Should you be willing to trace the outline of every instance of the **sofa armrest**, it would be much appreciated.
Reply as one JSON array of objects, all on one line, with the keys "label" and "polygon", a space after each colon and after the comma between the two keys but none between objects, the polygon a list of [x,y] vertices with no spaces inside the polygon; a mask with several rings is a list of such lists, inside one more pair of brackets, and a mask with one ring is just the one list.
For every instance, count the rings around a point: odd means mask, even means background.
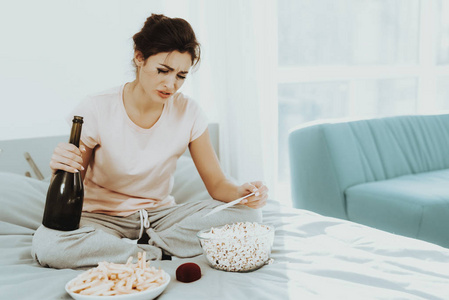
[{"label": "sofa armrest", "polygon": [[344,190],[342,192],[322,126],[318,124],[313,126],[297,128],[291,131],[289,135],[289,149],[291,180],[293,207],[299,208],[313,211],[325,215],[340,218],[347,219],[344,195]]}]

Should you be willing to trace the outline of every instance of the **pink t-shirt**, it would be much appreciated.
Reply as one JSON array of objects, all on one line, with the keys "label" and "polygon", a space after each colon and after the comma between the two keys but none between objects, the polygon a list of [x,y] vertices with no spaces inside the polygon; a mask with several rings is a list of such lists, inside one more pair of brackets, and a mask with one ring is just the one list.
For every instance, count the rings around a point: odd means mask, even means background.
[{"label": "pink t-shirt", "polygon": [[84,116],[81,139],[87,147],[94,149],[84,182],[85,188],[83,211],[101,213],[118,216],[127,216],[141,209],[154,209],[175,204],[175,200],[170,194],[173,187],[173,176],[176,166],[177,159],[185,152],[189,143],[199,137],[207,129],[208,121],[200,107],[192,100],[180,93],[173,95],[165,104],[161,115],[157,122],[149,129],[145,129],[138,126],[128,117],[123,102],[123,90],[123,85],[89,97],[79,104],[68,118],[71,122],[74,115]]}]

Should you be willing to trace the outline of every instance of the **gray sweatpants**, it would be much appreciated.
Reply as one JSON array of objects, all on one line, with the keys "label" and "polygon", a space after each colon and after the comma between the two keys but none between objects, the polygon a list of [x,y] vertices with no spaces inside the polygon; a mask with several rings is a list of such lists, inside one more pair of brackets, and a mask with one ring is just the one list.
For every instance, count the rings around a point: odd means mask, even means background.
[{"label": "gray sweatpants", "polygon": [[196,234],[200,230],[230,223],[247,221],[252,222],[261,222],[261,209],[254,209],[241,205],[237,205],[223,210],[215,214],[203,218],[210,210],[224,202],[214,200],[205,200],[196,202],[189,202],[171,207],[148,211],[149,228],[144,228],[150,239],[148,244],[137,244],[131,243],[122,238],[134,240],[139,238],[142,222],[141,213],[137,212],[127,217],[119,217],[93,213],[83,213],[79,229],[72,231],[60,231],[47,228],[41,225],[34,234],[31,253],[40,265],[55,268],[71,268],[95,266],[101,261],[106,261],[118,263],[125,263],[129,256],[137,257],[138,252],[146,251],[147,259],[153,260],[161,259],[162,253],[182,258],[192,257],[202,253]]}]

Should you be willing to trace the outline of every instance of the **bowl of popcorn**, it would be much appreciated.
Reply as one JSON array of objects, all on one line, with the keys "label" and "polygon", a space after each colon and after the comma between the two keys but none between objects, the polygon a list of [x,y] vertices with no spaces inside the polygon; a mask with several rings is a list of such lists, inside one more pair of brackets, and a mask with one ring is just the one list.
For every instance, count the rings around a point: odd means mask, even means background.
[{"label": "bowl of popcorn", "polygon": [[246,272],[258,269],[271,262],[270,256],[274,238],[274,227],[265,224],[261,224],[254,222],[239,222],[237,223],[229,224],[219,227],[215,227],[199,231],[197,235],[204,254],[211,267],[221,270],[235,272]]}]

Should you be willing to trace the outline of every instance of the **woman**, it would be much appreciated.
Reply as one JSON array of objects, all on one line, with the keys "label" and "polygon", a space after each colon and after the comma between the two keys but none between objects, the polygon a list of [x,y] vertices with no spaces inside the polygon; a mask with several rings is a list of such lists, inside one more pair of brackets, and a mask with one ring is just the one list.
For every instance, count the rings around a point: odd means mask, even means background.
[{"label": "woman", "polygon": [[[68,143],[61,143],[55,149],[50,164],[53,173],[59,169],[71,172],[81,172],[85,185],[84,207],[79,230],[64,232],[40,226],[33,237],[32,255],[41,265],[57,268],[70,268],[95,265],[100,261],[125,262],[129,256],[137,257],[137,252],[146,251],[149,259],[160,259],[164,256],[191,257],[202,253],[195,233],[202,229],[240,221],[261,221],[260,208],[265,205],[268,189],[260,182],[245,183],[239,186],[234,184],[223,174],[209,138],[207,119],[194,101],[177,92],[191,69],[200,61],[200,48],[190,24],[182,19],[153,14],[146,21],[141,31],[134,35],[134,61],[136,68],[136,79],[119,87],[91,96],[81,103],[69,117],[80,115],[84,117],[80,148]],[[209,193],[213,199],[177,205],[170,195],[177,158],[188,148]],[[235,206],[210,216],[202,217],[214,207],[252,193],[256,193]],[[140,239],[138,244],[127,243],[123,238]]]}]

